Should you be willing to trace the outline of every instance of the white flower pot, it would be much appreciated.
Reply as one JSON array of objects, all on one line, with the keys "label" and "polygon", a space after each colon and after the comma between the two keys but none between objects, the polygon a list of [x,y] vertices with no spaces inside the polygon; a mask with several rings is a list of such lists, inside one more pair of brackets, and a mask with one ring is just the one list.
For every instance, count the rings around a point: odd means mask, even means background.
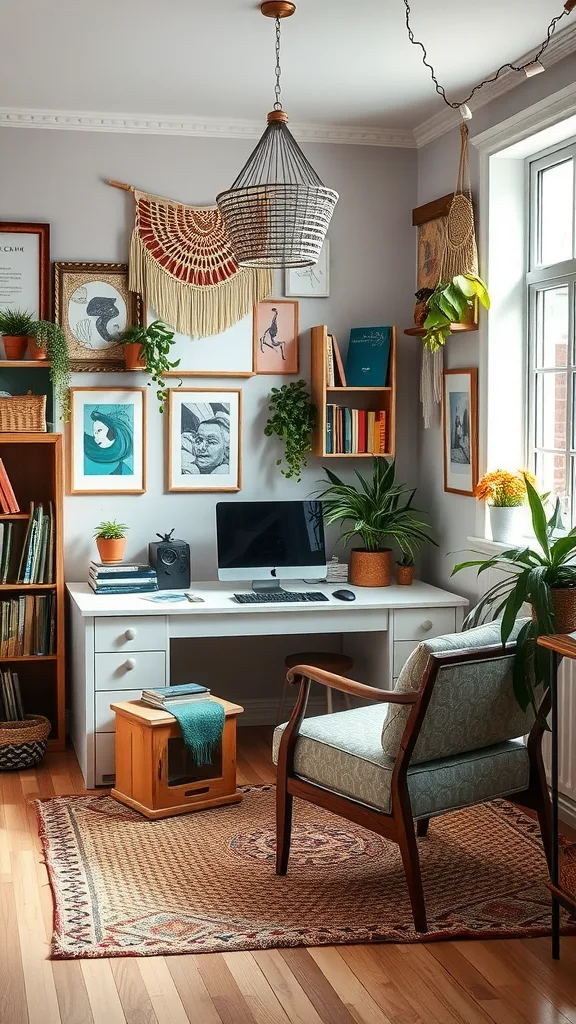
[{"label": "white flower pot", "polygon": [[523,506],[515,506],[511,507],[501,506],[489,506],[491,532],[493,541],[504,543],[517,543],[522,535],[524,530],[525,510]]}]

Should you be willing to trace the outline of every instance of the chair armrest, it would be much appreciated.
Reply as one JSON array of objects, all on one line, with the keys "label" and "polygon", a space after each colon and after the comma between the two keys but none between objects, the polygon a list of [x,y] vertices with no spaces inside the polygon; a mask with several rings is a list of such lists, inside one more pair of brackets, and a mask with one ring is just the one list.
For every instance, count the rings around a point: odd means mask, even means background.
[{"label": "chair armrest", "polygon": [[298,665],[288,671],[287,676],[288,683],[299,683],[303,678],[308,679],[350,695],[374,701],[407,705],[415,704],[420,696],[419,692],[386,691],[308,665]]}]

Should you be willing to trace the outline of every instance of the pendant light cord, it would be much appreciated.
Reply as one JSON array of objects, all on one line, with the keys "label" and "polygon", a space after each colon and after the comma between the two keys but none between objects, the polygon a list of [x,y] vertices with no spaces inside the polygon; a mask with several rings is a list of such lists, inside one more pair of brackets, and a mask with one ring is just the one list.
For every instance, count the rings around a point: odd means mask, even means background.
[{"label": "pendant light cord", "polygon": [[281,33],[280,18],[276,17],[275,21],[276,29],[276,40],[275,47],[276,59],[275,74],[276,78],[275,89],[275,95],[274,110],[282,110],[281,93],[281,70],[280,59]]},{"label": "pendant light cord", "polygon": [[563,10],[560,14],[553,18],[548,27],[546,37],[535,56],[523,64],[516,65],[512,63],[503,64],[492,76],[476,85],[465,99],[457,101],[450,101],[447,97],[445,89],[439,82],[433,65],[429,62],[427,52],[423,43],[415,38],[410,19],[411,11],[409,0],[404,0],[406,11],[405,21],[410,42],[421,49],[423,54],[422,63],[429,69],[436,91],[450,108],[457,109],[468,104],[475,94],[486,85],[496,81],[505,70],[511,70],[516,72],[523,71],[538,62],[547,49],[558,24],[562,18],[570,14],[576,4],[576,0],[567,0]]}]

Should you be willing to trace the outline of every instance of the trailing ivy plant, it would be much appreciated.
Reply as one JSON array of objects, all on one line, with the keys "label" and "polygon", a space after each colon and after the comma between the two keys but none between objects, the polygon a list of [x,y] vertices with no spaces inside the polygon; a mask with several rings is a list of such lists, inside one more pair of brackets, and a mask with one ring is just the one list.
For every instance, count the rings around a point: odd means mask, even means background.
[{"label": "trailing ivy plant", "polygon": [[170,362],[168,358],[174,337],[174,331],[160,320],[156,320],[147,327],[135,326],[127,329],[120,340],[122,344],[138,343],[141,347],[141,353],[146,363],[146,370],[150,375],[157,388],[156,392],[159,403],[159,411],[163,413],[167,395],[167,391],[164,379],[164,374],[178,366],[181,360]]},{"label": "trailing ivy plant", "polygon": [[471,274],[463,274],[454,276],[449,282],[440,282],[428,299],[428,314],[424,324],[426,331],[422,342],[434,352],[444,344],[451,331],[451,324],[469,322],[474,309],[475,300],[478,299],[487,310],[490,306],[490,300],[486,284],[478,276]]},{"label": "trailing ivy plant", "polygon": [[47,350],[47,354],[51,364],[50,369],[50,378],[54,388],[56,398],[61,407],[61,417],[64,422],[68,422],[70,415],[70,361],[65,336],[60,326],[51,321],[34,321],[32,332],[39,347]]},{"label": "trailing ivy plant", "polygon": [[301,479],[302,468],[307,464],[305,455],[312,450],[311,435],[315,425],[315,408],[311,403],[304,379],[271,389],[269,411],[273,414],[267,421],[264,430],[266,436],[277,435],[285,444],[284,456],[285,468],[282,467],[282,459],[278,459],[276,464],[281,467],[282,474],[287,478],[295,478],[298,483]]}]

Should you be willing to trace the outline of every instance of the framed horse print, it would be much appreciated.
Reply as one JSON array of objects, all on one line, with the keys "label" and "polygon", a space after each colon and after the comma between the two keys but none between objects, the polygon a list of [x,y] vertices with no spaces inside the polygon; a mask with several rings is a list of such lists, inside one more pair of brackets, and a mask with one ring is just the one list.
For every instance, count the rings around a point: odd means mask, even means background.
[{"label": "framed horse print", "polygon": [[299,369],[298,337],[299,329],[299,305],[297,301],[289,300],[268,300],[258,303],[254,310],[253,344],[254,354],[253,359],[254,371],[258,374],[297,374]]}]

